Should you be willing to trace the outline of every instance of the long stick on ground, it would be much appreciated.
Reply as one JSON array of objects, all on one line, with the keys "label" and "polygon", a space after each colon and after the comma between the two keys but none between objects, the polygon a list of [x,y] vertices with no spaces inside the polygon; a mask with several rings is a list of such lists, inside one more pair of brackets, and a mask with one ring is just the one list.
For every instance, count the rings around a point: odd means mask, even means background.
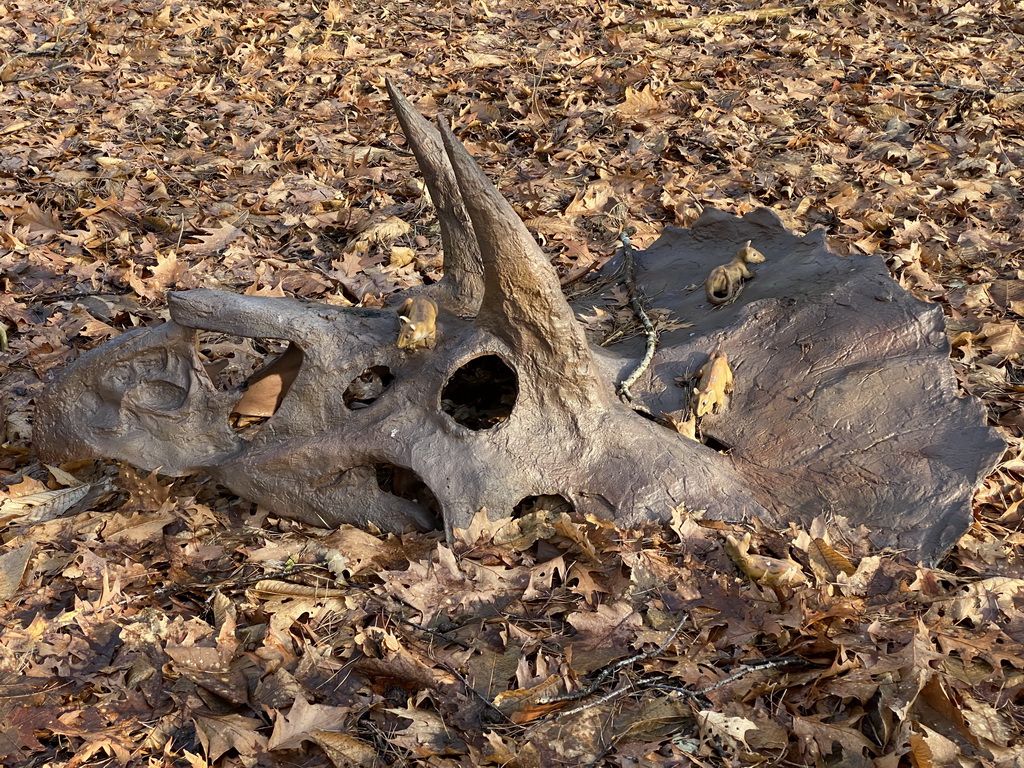
[{"label": "long stick on ground", "polygon": [[618,385],[617,392],[619,396],[627,401],[632,401],[632,395],[630,389],[651,364],[656,348],[658,340],[657,331],[645,310],[636,289],[635,278],[635,252],[627,235],[623,233],[619,236],[623,246],[624,272],[624,277],[631,307],[636,316],[644,326],[646,337],[646,343],[645,354],[639,363],[629,376]]},{"label": "long stick on ground", "polygon": [[[822,0],[814,5],[801,5],[782,8],[775,8],[744,10],[731,13],[712,14],[687,18],[679,18],[657,19],[651,20],[657,27],[672,32],[704,26],[712,27],[733,25],[751,21],[760,22],[795,15],[805,11],[816,10],[847,4],[850,0]],[[641,25],[627,25],[626,30]]]}]

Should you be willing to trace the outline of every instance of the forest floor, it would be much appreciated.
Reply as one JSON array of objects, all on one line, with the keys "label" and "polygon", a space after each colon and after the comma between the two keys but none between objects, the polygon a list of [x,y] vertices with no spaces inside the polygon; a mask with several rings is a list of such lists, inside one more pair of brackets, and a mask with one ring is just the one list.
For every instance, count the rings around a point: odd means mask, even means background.
[{"label": "forest floor", "polygon": [[[0,764],[7,766],[726,766],[1024,766],[1024,456],[1024,210],[1024,2],[826,2],[784,9],[664,1],[365,0],[5,0],[0,6],[0,309],[8,347],[0,358],[1,520],[6,526],[0,566]],[[806,583],[784,587],[750,580],[722,551],[730,526],[682,518],[638,532],[550,513],[519,521],[513,547],[504,521],[476,525],[448,546],[435,534],[378,535],[348,527],[329,533],[277,519],[199,478],[171,479],[104,462],[48,468],[31,451],[33,403],[54,371],[123,331],[167,319],[166,291],[202,287],[347,304],[440,278],[440,243],[434,216],[386,98],[385,78],[393,79],[422,113],[443,114],[540,241],[562,275],[610,258],[625,222],[642,248],[667,225],[688,226],[706,205],[739,214],[767,206],[798,232],[824,227],[834,252],[878,255],[907,290],[944,308],[952,346],[951,363],[965,395],[980,398],[1008,450],[975,496],[975,524],[936,568],[852,540],[831,542],[832,574],[811,556],[808,532],[752,529],[755,550],[799,562]],[[219,346],[239,384],[266,350]],[[571,701],[549,702],[566,689],[587,693]]]}]

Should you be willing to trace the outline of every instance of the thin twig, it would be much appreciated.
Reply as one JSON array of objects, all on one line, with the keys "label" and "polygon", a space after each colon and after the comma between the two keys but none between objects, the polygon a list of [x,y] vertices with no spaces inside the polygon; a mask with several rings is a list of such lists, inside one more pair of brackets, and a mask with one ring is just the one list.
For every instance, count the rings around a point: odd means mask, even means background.
[{"label": "thin twig", "polygon": [[981,95],[993,96],[997,94],[1011,94],[1024,92],[1022,88],[1008,89],[978,88],[947,83],[942,80],[942,73],[932,61],[924,50],[910,43],[909,47],[916,53],[935,74],[938,80],[934,81],[910,81],[902,83],[894,83],[898,85],[911,85],[917,87],[927,86],[940,87],[946,89]]},{"label": "thin twig", "polygon": [[1024,93],[1024,88],[980,88],[949,83],[940,80],[930,81],[912,81],[872,83],[864,84],[868,87],[874,86],[879,87],[906,86],[923,87],[928,86],[984,96]]},{"label": "thin twig", "polygon": [[743,677],[752,672],[780,667],[805,662],[799,657],[784,657],[747,665],[730,675],[704,688],[693,690],[654,681],[648,688],[667,691],[692,698],[705,695],[721,688]]},{"label": "thin twig", "polygon": [[646,344],[644,356],[629,376],[618,385],[617,392],[620,397],[630,403],[633,399],[630,389],[651,364],[656,350],[658,339],[658,333],[643,307],[635,282],[635,252],[627,234],[623,232],[620,236],[623,248],[624,270],[624,279],[628,293],[630,306],[636,316],[644,326],[646,338]]},{"label": "thin twig", "polygon": [[636,687],[624,686],[624,687],[613,690],[595,699],[568,710],[562,711],[555,714],[554,718],[557,719],[581,713],[593,707],[612,701],[636,690]]},{"label": "thin twig", "polygon": [[388,618],[395,620],[451,644],[457,645],[465,650],[469,650],[473,647],[464,642],[439,631],[411,621],[395,613],[387,612]]},{"label": "thin twig", "polygon": [[663,653],[678,636],[688,616],[684,614],[662,644],[650,651],[637,653],[602,667],[594,676],[589,685],[584,688],[555,697],[542,699],[539,703],[550,704],[581,699],[594,693],[601,684],[617,671],[632,664],[649,660]]},{"label": "thin twig", "polygon": [[126,295],[131,291],[125,290],[120,291],[89,291],[74,293],[50,294],[18,294],[11,297],[18,301],[24,301],[45,302],[71,300],[88,297],[111,296],[122,296]]},{"label": "thin twig", "polygon": [[[801,5],[782,8],[743,10],[731,13],[724,13],[688,18],[655,19],[650,22],[658,28],[673,32],[706,26],[717,27],[743,23],[751,21],[760,22],[791,16],[808,10],[819,10],[846,4],[850,0],[822,0],[814,5]],[[631,24],[620,26],[628,31],[639,31],[642,25]]]},{"label": "thin twig", "polygon": [[[11,56],[0,65],[0,73],[5,71],[18,60],[31,57],[48,57],[53,58],[64,57],[77,49],[87,39],[88,35],[83,33],[63,44],[56,43],[49,47],[41,47],[34,50],[20,51]],[[16,82],[25,80],[74,65],[68,63],[48,68],[43,73],[27,75],[1,81],[5,83]],[[79,29],[85,29],[84,25]]]},{"label": "thin twig", "polygon": [[653,676],[641,677],[631,684],[611,691],[595,699],[568,710],[553,714],[552,719],[558,719],[579,713],[629,694],[644,690],[662,691],[693,699],[700,697],[719,689],[753,672],[801,663],[805,661],[797,657],[785,657],[747,665],[715,683],[695,690],[662,682],[667,678],[661,672]]},{"label": "thin twig", "polygon": [[40,72],[33,73],[22,75],[16,77],[0,80],[1,83],[8,84],[22,82],[45,76],[64,69],[74,67],[72,63],[60,63],[48,67]]}]

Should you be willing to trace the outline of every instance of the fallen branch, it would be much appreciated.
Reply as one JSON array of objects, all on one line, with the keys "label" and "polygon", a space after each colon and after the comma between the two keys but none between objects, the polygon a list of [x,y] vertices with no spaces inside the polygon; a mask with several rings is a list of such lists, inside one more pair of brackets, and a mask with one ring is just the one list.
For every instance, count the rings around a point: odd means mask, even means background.
[{"label": "fallen branch", "polygon": [[621,398],[627,401],[632,401],[631,387],[648,368],[653,360],[658,340],[657,331],[642,305],[635,283],[635,265],[634,250],[628,236],[623,232],[620,236],[623,247],[624,271],[624,277],[629,297],[629,302],[636,316],[644,326],[646,338],[646,344],[644,356],[629,376],[618,385],[617,392]]},{"label": "fallen branch", "polygon": [[600,685],[613,674],[624,667],[656,657],[663,653],[679,634],[688,615],[684,613],[665,641],[656,648],[647,652],[640,652],[613,662],[599,669],[586,687],[555,697],[541,699],[540,704],[551,704],[579,700],[595,693]]},{"label": "fallen branch", "polygon": [[[652,690],[669,692],[688,698],[696,698],[726,685],[752,672],[797,663],[804,660],[794,657],[786,657],[747,665],[731,675],[702,689],[694,690],[666,684],[663,677],[648,678],[640,679],[633,688],[625,687],[614,690],[597,700],[577,707],[567,712],[559,713],[557,717],[581,712],[591,707],[616,699],[628,693],[643,690]],[[602,762],[603,758],[615,748],[623,734],[619,734],[612,738],[602,753],[589,763],[585,768],[595,768]]]},{"label": "fallen branch", "polygon": [[721,680],[699,689],[691,689],[666,683],[666,676],[659,674],[655,676],[642,677],[631,684],[609,691],[598,698],[579,705],[571,709],[555,713],[551,718],[558,719],[577,714],[626,695],[644,690],[653,690],[671,693],[687,698],[698,698],[723,687],[753,672],[806,662],[799,657],[785,657],[746,665]]},{"label": "fallen branch", "polygon": [[[803,5],[781,8],[774,8],[747,10],[730,13],[714,14],[692,18],[654,19],[650,22],[662,29],[672,32],[706,26],[727,26],[752,21],[758,22],[790,16],[809,10],[815,10],[847,4],[850,0],[825,0],[812,5]],[[629,26],[640,28],[636,24]]]}]

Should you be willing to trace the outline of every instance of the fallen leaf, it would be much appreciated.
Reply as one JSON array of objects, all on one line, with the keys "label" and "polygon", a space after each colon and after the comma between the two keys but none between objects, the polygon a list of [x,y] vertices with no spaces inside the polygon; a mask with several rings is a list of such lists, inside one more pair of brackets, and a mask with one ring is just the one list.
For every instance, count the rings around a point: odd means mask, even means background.
[{"label": "fallen leaf", "polygon": [[203,235],[193,235],[189,238],[198,242],[188,242],[182,248],[183,252],[201,255],[205,255],[218,253],[239,237],[247,237],[245,232],[231,224],[225,222],[222,226],[206,228],[207,234]]},{"label": "fallen leaf", "polygon": [[9,600],[16,594],[34,550],[34,545],[28,544],[0,555],[0,602]]},{"label": "fallen leaf", "polygon": [[206,759],[212,763],[220,759],[228,750],[233,749],[244,759],[253,757],[267,748],[267,739],[258,732],[264,725],[260,720],[236,714],[230,714],[221,716],[196,715],[194,719],[197,733],[206,753]]},{"label": "fallen leaf", "polygon": [[278,714],[274,721],[274,728],[268,741],[268,750],[288,750],[300,748],[303,741],[318,741],[321,737],[313,734],[317,732],[324,735],[344,731],[352,712],[352,708],[311,704],[300,694],[287,714]]}]

